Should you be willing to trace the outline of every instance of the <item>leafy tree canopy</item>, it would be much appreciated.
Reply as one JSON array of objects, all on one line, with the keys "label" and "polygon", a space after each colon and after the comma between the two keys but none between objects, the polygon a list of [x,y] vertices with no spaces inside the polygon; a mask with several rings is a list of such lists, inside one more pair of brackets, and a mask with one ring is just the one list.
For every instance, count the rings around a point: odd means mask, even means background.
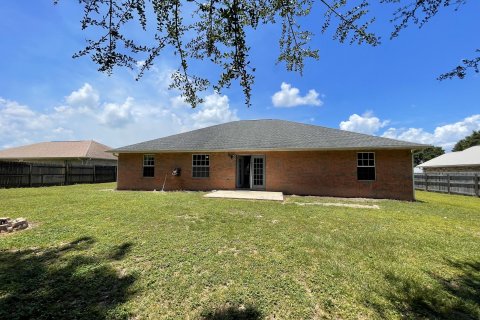
[{"label": "leafy tree canopy", "polygon": [[425,149],[421,150],[415,152],[413,156],[414,158],[414,166],[416,166],[432,159],[444,154],[445,150],[441,147],[430,147]]},{"label": "leafy tree canopy", "polygon": [[[78,0],[85,10],[81,25],[84,30],[89,29],[89,39],[85,48],[74,55],[74,57],[89,56],[98,65],[99,70],[110,74],[115,66],[134,68],[139,60],[143,62],[138,78],[154,64],[156,58],[162,55],[167,47],[178,57],[178,68],[172,76],[171,87],[179,89],[186,101],[194,107],[202,101],[198,93],[212,87],[217,91],[230,86],[233,81],[238,81],[244,92],[246,104],[250,105],[251,92],[255,69],[250,60],[246,31],[256,30],[266,25],[278,25],[282,32],[279,41],[279,54],[277,62],[284,63],[289,71],[302,72],[305,58],[318,59],[318,50],[309,46],[313,33],[303,28],[300,22],[303,17],[308,16],[315,5],[323,12],[323,17],[318,19],[321,33],[333,28],[333,38],[338,41],[375,46],[380,44],[381,38],[370,30],[375,19],[369,11],[371,6],[369,0],[179,0]],[[411,23],[421,27],[443,8],[452,7],[456,10],[468,0],[378,0],[382,4],[392,4],[395,9],[391,20],[394,25],[390,37],[394,38]],[[147,33],[147,18],[150,8],[154,14],[156,27],[147,45],[128,36],[127,29],[135,23]],[[480,50],[476,50],[478,57],[463,60],[462,64],[438,77],[442,79],[465,76],[468,68],[479,72]],[[192,60],[208,61],[220,67],[220,73],[215,80],[209,76],[190,73],[189,66]]]},{"label": "leafy tree canopy", "polygon": [[480,145],[480,130],[476,131],[472,131],[474,132],[472,134],[457,142],[452,150],[453,151],[461,151],[471,147]]}]

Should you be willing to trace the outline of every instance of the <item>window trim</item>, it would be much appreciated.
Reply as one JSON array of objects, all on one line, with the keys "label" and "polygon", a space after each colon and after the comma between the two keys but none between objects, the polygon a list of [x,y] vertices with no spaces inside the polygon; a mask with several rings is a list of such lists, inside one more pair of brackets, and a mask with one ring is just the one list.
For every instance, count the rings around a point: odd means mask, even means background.
[{"label": "window trim", "polygon": [[[155,158],[155,154],[143,154],[142,172],[142,177],[145,178],[154,178],[155,176]],[[145,176],[145,170],[146,166],[148,168],[153,168],[153,175],[151,176]],[[151,156],[153,159],[153,164],[146,164],[146,159],[144,158]]]},{"label": "window trim", "polygon": [[[192,164],[191,177],[194,179],[206,179],[210,178],[210,154],[192,154]],[[206,177],[200,177],[194,176],[194,170],[195,166],[197,168],[208,168],[208,176]],[[204,156],[208,157],[208,165],[194,165],[194,157],[196,156]]]},{"label": "window trim", "polygon": [[[357,181],[376,181],[377,176],[376,171],[376,153],[372,151],[361,151],[357,152],[356,162],[357,174]],[[358,179],[358,168],[363,168],[365,167],[371,168],[373,167],[374,169],[374,179]],[[373,159],[374,163],[372,167],[371,165],[360,165],[358,164],[359,158],[359,154],[363,153],[362,154],[366,153],[369,154],[373,154]]]}]

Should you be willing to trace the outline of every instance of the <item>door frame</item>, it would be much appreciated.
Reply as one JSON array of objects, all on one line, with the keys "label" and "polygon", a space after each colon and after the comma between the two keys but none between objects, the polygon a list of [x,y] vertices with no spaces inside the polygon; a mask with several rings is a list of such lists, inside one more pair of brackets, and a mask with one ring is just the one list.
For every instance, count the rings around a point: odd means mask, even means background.
[{"label": "door frame", "polygon": [[[265,190],[266,180],[266,170],[265,155],[253,155],[251,156],[250,171],[250,189],[253,190]],[[262,185],[260,186],[254,186],[253,183],[253,178],[255,169],[254,168],[254,159],[262,159],[263,168],[262,169]]]},{"label": "door frame", "polygon": [[[244,157],[249,156],[251,155],[243,154],[239,154],[235,155],[235,189],[244,190],[250,190],[250,187],[248,188],[241,187],[240,182],[240,175],[245,171],[241,170],[240,169],[240,157]],[[249,178],[249,187],[250,185],[250,176]],[[246,161],[242,161],[243,164]]]},{"label": "door frame", "polygon": [[[238,154],[236,155],[235,164],[235,189],[252,190],[265,190],[266,186],[266,156],[263,154]],[[239,178],[239,157],[243,157],[245,156],[250,156],[250,163],[249,184],[249,188],[242,188],[238,186]],[[253,177],[254,167],[253,169],[254,158],[262,158],[263,160],[263,185],[261,186],[253,186]]]}]

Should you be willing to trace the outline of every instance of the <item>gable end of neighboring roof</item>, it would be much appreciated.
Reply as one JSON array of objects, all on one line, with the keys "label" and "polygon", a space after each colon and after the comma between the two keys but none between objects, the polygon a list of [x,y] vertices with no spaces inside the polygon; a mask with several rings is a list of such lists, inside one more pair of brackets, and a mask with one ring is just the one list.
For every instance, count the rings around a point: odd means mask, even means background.
[{"label": "gable end of neighboring roof", "polygon": [[135,144],[111,150],[110,152],[121,153],[156,152],[189,152],[208,151],[212,152],[229,151],[281,151],[318,150],[388,149],[422,149],[428,147],[428,145],[414,143],[341,130],[306,124],[280,120],[241,120],[208,127]]}]

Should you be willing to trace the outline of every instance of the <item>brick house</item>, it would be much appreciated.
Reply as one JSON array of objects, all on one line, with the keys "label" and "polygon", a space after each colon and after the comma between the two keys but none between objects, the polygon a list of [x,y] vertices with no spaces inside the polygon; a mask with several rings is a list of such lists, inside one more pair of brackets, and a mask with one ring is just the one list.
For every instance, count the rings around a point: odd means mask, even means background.
[{"label": "brick house", "polygon": [[386,198],[406,200],[414,200],[412,160],[412,150],[427,147],[424,145],[306,124],[277,120],[246,120],[222,124],[111,150],[114,154],[118,154],[118,168],[117,189],[122,190],[155,190],[189,190],[244,189],[279,191],[289,194],[352,197]]}]

